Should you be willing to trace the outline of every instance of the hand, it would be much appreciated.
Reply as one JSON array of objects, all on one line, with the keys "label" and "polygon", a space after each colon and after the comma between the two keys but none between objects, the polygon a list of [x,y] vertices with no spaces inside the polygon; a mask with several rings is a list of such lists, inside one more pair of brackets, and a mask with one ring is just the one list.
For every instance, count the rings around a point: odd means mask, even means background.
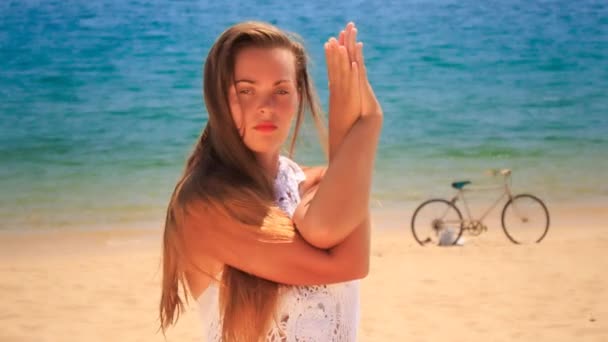
[{"label": "hand", "polygon": [[364,59],[363,50],[363,42],[358,42],[353,45],[349,46],[349,55],[354,56],[354,60],[359,68],[360,87],[361,105],[361,116],[377,115],[381,117],[384,115],[380,104],[377,99],[367,76],[367,71]]},{"label": "hand", "polygon": [[[344,120],[339,121],[355,121],[350,119],[356,118],[360,113],[360,93],[358,67],[349,53],[349,46],[354,44],[354,39],[356,39],[356,32],[348,36],[346,42],[344,31],[340,34],[342,44],[332,36],[325,45],[328,74],[330,95],[329,102],[329,114],[335,118],[339,117]],[[349,44],[351,39],[353,40],[352,44]],[[350,33],[351,29],[346,32]],[[346,43],[350,45],[345,46]]]},{"label": "hand", "polygon": [[349,23],[339,36],[339,41],[332,36],[325,45],[330,96],[329,97],[329,127],[330,149],[330,159],[337,149],[345,135],[355,122],[361,116],[361,105],[359,68],[357,64],[354,60],[354,54],[348,52],[354,50],[356,38],[356,30],[353,23]]},{"label": "hand", "polygon": [[338,44],[345,47],[351,64],[354,62],[357,66],[360,80],[360,89],[359,94],[361,98],[361,115],[377,115],[382,116],[383,112],[380,104],[376,97],[372,87],[368,80],[366,67],[363,54],[363,42],[356,42],[357,34],[357,29],[353,22],[347,23],[347,27],[339,33]]}]

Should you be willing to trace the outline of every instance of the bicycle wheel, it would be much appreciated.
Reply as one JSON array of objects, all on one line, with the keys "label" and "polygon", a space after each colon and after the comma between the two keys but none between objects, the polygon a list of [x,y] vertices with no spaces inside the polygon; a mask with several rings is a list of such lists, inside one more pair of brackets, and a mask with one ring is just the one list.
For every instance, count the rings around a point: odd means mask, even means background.
[{"label": "bicycle wheel", "polygon": [[547,234],[550,222],[549,213],[544,203],[538,198],[529,194],[519,194],[510,199],[505,205],[502,212],[502,227],[507,237],[515,244],[536,243],[540,242]]},{"label": "bicycle wheel", "polygon": [[411,223],[412,232],[415,239],[420,245],[424,246],[429,244],[436,245],[452,245],[456,243],[462,234],[462,214],[454,204],[446,200],[440,199],[431,199],[421,204],[414,212]]}]

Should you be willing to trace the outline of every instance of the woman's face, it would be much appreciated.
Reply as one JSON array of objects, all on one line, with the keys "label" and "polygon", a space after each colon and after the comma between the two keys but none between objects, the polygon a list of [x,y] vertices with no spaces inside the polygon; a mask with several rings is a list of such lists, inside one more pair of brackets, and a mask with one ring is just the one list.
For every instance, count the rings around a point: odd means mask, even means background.
[{"label": "woman's face", "polygon": [[235,123],[246,146],[257,153],[277,153],[288,136],[292,121],[298,108],[299,98],[296,80],[295,63],[295,58],[292,52],[283,48],[252,48],[242,49],[236,56],[234,78],[234,88],[230,90],[230,108]]}]

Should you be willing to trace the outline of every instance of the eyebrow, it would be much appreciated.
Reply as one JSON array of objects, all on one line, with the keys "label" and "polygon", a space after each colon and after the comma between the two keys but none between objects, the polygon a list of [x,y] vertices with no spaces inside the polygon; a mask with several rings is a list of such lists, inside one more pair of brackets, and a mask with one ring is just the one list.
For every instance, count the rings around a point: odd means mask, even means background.
[{"label": "eyebrow", "polygon": [[[237,84],[243,82],[245,83],[256,84],[257,82],[253,80],[245,79],[242,79],[238,80],[234,83]],[[287,79],[283,79],[275,82],[274,85],[276,85],[287,82],[291,82],[291,80]]]}]

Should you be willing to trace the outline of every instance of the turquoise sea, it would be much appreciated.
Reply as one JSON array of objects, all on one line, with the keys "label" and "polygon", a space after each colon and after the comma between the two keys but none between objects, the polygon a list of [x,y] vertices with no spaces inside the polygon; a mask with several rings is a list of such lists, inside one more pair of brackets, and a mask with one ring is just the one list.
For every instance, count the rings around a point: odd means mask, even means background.
[{"label": "turquoise sea", "polygon": [[[365,45],[370,77],[385,110],[386,120],[378,156],[373,197],[382,203],[408,206],[430,196],[450,194],[449,182],[465,178],[484,179],[483,171],[494,166],[514,169],[514,189],[538,194],[549,203],[597,202],[608,204],[608,5],[607,1],[435,0],[328,2],[315,0],[300,4],[273,0],[227,4],[209,1],[161,1],[3,0],[0,5],[0,230],[107,227],[142,225],[160,227],[167,200],[193,143],[207,119],[201,96],[201,66],[214,39],[231,24],[248,19],[268,21],[302,36],[313,61],[312,72],[324,104],[328,94],[322,43],[350,20],[355,21]],[[323,161],[314,132],[305,132],[295,159],[306,164]]]}]

